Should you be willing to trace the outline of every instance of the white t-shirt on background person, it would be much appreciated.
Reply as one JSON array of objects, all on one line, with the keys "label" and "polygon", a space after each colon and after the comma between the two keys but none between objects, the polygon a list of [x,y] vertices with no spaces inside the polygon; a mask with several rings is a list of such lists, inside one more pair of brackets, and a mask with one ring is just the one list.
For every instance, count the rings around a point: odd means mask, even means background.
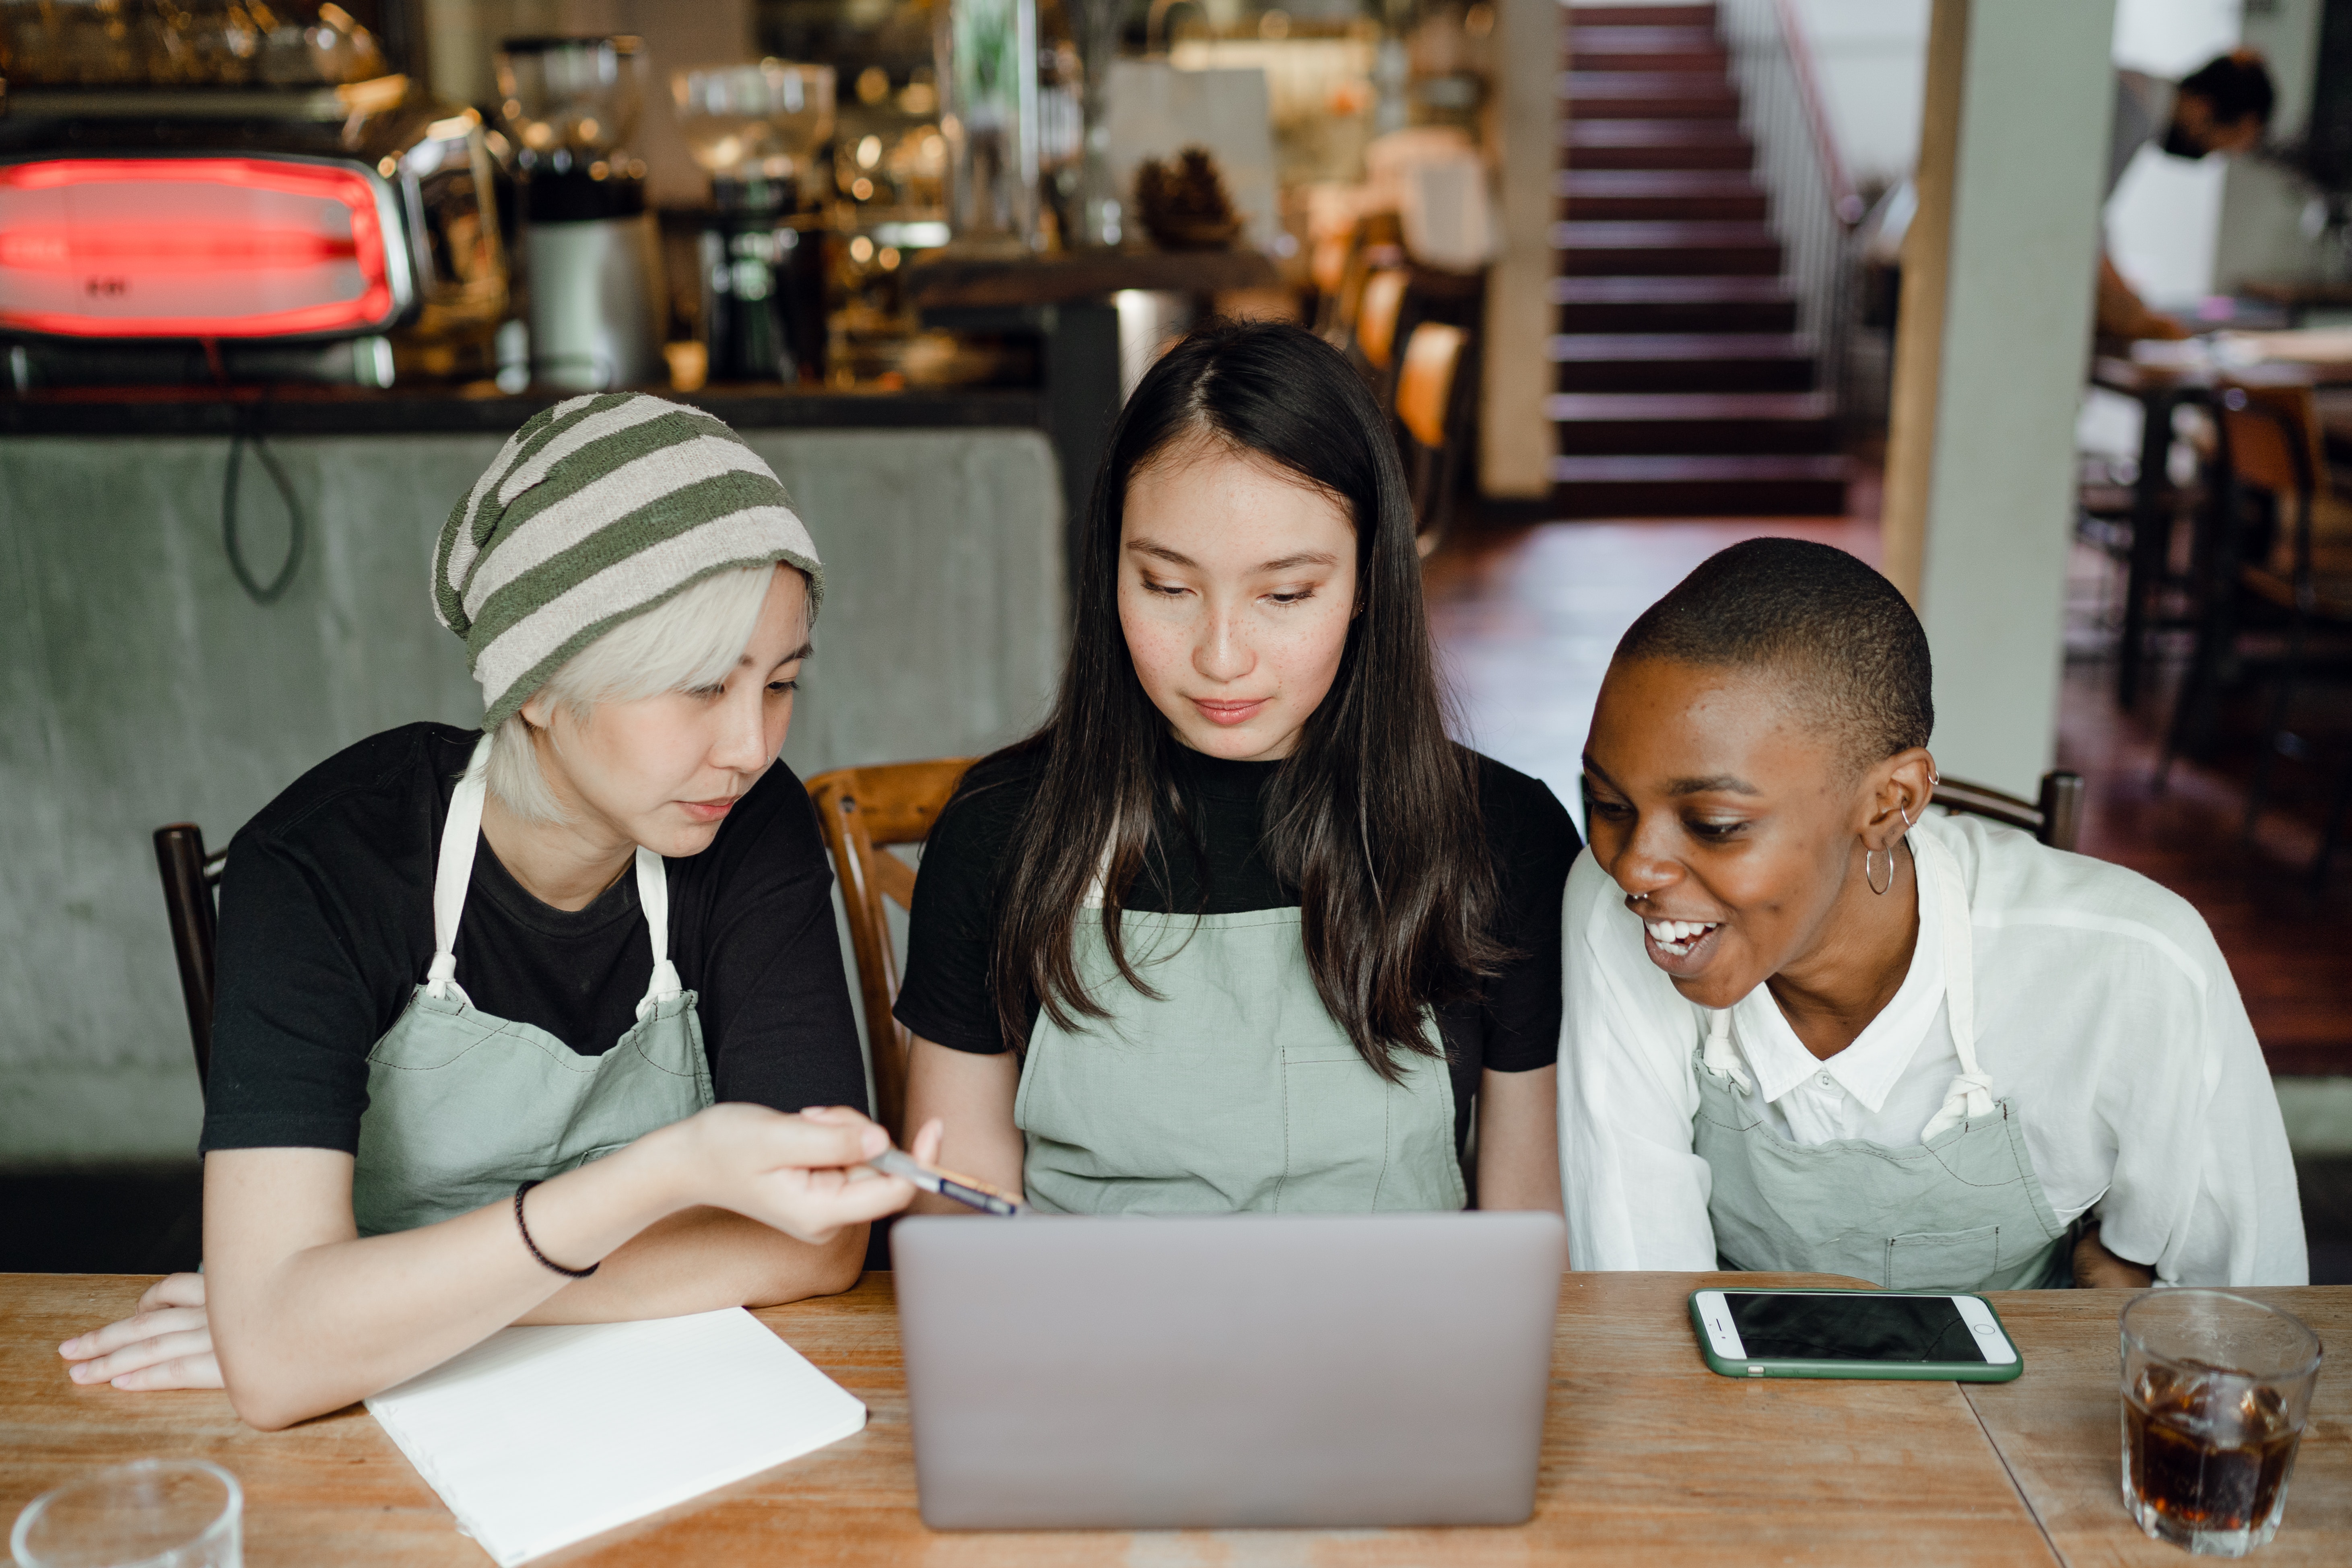
[{"label": "white t-shirt on background person", "polygon": [[[2226,963],[2201,918],[2179,897],[2122,867],[2042,847],[2028,835],[1976,818],[1930,812],[1912,832],[1942,842],[1960,866],[1972,914],[1978,1055],[1995,1093],[2021,1113],[2027,1152],[2053,1211],[2065,1222],[2096,1206],[2104,1245],[2172,1284],[2291,1285],[2308,1280],[2295,1174],[2267,1068]],[[1708,1014],[1683,998],[1643,952],[1642,924],[1589,850],[1570,875],[1563,916],[1565,1009],[1560,1052],[1562,1166],[1573,1268],[1699,1270],[1718,1267],[1708,1212],[1710,1169],[1692,1150],[1698,1091],[1694,1061]],[[1933,889],[1923,884],[1912,965],[1895,996],[1847,1048],[1822,1061],[1805,1048],[1764,985],[1732,1007],[1732,1035],[1773,1131],[1801,1145],[1859,1138],[1895,1148],[1915,1148],[1960,1068],[1944,1011],[1945,967]]]}]

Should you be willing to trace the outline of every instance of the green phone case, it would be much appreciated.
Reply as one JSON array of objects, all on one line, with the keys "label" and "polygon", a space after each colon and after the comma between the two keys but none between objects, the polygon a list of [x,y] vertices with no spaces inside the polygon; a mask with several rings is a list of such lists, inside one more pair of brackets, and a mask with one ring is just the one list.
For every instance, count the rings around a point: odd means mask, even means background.
[{"label": "green phone case", "polygon": [[[2007,1331],[1991,1302],[1984,1303],[2019,1358],[2006,1366],[1984,1363],[1874,1363],[1850,1361],[1744,1359],[1734,1363],[1717,1354],[1707,1332],[1694,1291],[1686,1303],[1697,1345],[1709,1369],[1721,1375],[1743,1380],[1757,1377],[1783,1378],[1850,1379],[2000,1383],[2015,1380],[2023,1371],[2022,1352]],[[1928,1295],[1954,1298],[1976,1293],[1951,1291],[1887,1291],[1859,1289],[1745,1288],[1731,1286],[1707,1289],[1730,1293],[1784,1295]]]}]

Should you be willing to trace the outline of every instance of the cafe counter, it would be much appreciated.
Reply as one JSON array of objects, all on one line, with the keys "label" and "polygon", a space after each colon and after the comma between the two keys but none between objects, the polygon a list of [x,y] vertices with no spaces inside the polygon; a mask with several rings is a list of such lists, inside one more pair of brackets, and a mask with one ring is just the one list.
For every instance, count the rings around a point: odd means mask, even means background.
[{"label": "cafe counter", "polygon": [[[352,390],[236,399],[173,390],[43,395],[0,401],[0,1163],[26,1165],[189,1157],[201,1105],[151,837],[164,823],[194,821],[215,848],[302,771],[363,736],[419,719],[473,724],[482,709],[459,642],[434,621],[426,576],[436,531],[516,427],[556,396],[488,397]],[[980,752],[1014,738],[1045,715],[1066,643],[1062,479],[1034,392],[728,393],[685,397],[733,424],[787,487],[824,557],[829,587],[784,760],[803,777],[837,765]]]}]

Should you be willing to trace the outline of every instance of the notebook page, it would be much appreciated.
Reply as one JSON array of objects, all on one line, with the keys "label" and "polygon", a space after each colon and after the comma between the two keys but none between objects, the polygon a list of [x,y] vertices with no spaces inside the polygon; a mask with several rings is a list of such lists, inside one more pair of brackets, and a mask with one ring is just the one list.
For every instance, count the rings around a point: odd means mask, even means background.
[{"label": "notebook page", "polygon": [[475,1539],[506,1568],[775,1466],[854,1434],[865,1425],[866,1408],[741,1308],[677,1318],[619,1323],[509,1328],[446,1363],[365,1402],[369,1410]]}]

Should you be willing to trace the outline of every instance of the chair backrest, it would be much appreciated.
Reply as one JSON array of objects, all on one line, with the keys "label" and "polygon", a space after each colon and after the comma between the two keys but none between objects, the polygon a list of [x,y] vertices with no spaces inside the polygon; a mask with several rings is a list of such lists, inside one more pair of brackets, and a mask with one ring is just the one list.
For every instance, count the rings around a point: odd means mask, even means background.
[{"label": "chair backrest", "polygon": [[1463,329],[1437,322],[1423,322],[1416,326],[1407,342],[1396,389],[1395,412],[1406,429],[1424,447],[1436,447],[1445,444],[1454,386],[1468,336]]},{"label": "chair backrest", "polygon": [[902,1139],[909,1037],[891,1015],[900,977],[884,900],[909,910],[917,874],[886,847],[922,842],[974,759],[961,758],[836,769],[816,775],[807,782],[835,866],[851,934],[876,1091],[877,1119],[898,1139]]},{"label": "chair backrest", "polygon": [[201,828],[183,822],[161,827],[152,834],[200,1084],[208,1077],[212,1028],[217,922],[216,891],[227,851],[206,854]]},{"label": "chair backrest", "polygon": [[1467,379],[1463,369],[1471,341],[1465,329],[1425,321],[1415,326],[1407,341],[1396,378],[1393,409],[1404,438],[1402,444],[1416,521],[1418,550],[1426,558],[1443,538],[1468,433]]},{"label": "chair backrest", "polygon": [[2323,441],[2313,390],[2309,385],[2252,385],[2224,384],[2216,402],[2216,412],[2222,426],[2231,468],[2238,480],[2289,497],[2308,494],[2326,469]]},{"label": "chair backrest", "polygon": [[1366,278],[1357,309],[1355,336],[1365,362],[1376,372],[1386,373],[1391,369],[1396,345],[1396,334],[1408,289],[1410,273],[1403,268],[1383,268],[1373,271]]},{"label": "chair backrest", "polygon": [[2080,773],[2056,769],[2042,776],[2038,800],[2031,801],[1989,787],[1944,776],[1934,790],[1933,804],[1949,810],[1983,816],[2032,833],[2042,844],[2063,850],[2074,851],[2079,840],[2085,785]]}]

